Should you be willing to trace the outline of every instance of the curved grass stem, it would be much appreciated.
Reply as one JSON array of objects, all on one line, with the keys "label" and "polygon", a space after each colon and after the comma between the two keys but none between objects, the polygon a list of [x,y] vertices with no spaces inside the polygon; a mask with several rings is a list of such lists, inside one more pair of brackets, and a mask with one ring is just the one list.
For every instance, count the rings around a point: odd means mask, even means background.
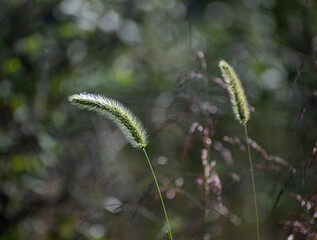
[{"label": "curved grass stem", "polygon": [[145,155],[147,160],[153,176],[158,192],[162,206],[164,213],[166,221],[167,226],[168,228],[170,240],[173,240],[171,229],[169,222],[168,216],[166,210],[162,195],[161,194],[160,188],[154,171],[151,163],[148,156],[146,151],[144,147],[143,150],[143,151]]},{"label": "curved grass stem", "polygon": [[245,136],[246,136],[247,144],[249,159],[250,167],[252,182],[253,194],[255,210],[256,223],[257,235],[257,239],[260,240],[259,225],[258,214],[257,203],[256,194],[254,178],[253,167],[252,162],[250,149],[249,142],[248,134],[246,124],[244,124]]}]

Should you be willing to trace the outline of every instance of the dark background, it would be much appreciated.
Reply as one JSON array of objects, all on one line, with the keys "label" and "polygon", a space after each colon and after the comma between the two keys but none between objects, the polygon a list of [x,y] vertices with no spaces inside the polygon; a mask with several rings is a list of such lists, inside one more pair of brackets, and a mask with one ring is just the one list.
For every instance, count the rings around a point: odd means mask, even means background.
[{"label": "dark background", "polygon": [[[164,217],[148,166],[142,152],[134,149],[128,144],[119,130],[108,120],[94,114],[77,109],[68,103],[67,96],[81,92],[98,93],[118,100],[127,106],[141,119],[150,136],[150,142],[147,148],[162,188],[175,239],[215,239],[255,239],[254,213],[248,159],[243,147],[245,143],[243,128],[234,118],[227,93],[222,83],[217,65],[220,59],[225,59],[235,68],[240,77],[253,110],[248,126],[250,136],[258,145],[253,144],[252,153],[255,166],[255,177],[258,199],[262,239],[317,239],[316,219],[317,214],[316,178],[317,74],[317,2],[312,0],[246,0],[236,1],[118,0],[0,0],[0,239],[167,239],[163,229]],[[211,173],[222,181],[211,183],[211,190],[207,198],[198,183],[203,174],[201,152],[204,147],[203,133],[198,130],[189,135],[191,126],[196,123],[205,129],[212,141],[207,158],[217,164]],[[207,199],[207,221],[203,221],[203,210]]]}]

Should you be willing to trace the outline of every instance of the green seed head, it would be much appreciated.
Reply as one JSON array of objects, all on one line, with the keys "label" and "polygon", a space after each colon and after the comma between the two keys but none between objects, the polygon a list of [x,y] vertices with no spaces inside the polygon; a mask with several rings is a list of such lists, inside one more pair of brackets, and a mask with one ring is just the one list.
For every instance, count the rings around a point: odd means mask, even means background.
[{"label": "green seed head", "polygon": [[68,97],[68,100],[73,104],[77,106],[82,109],[85,109],[90,111],[94,111],[110,119],[116,124],[133,147],[142,149],[146,147],[148,141],[147,138],[147,134],[142,124],[137,117],[132,114],[130,110],[120,103],[115,100],[98,95],[86,93],[80,93]]},{"label": "green seed head", "polygon": [[232,104],[233,110],[234,113],[236,118],[241,124],[246,125],[246,124],[250,117],[250,111],[249,111],[247,99],[243,88],[241,83],[237,75],[234,70],[226,61],[222,60],[219,62],[219,66],[221,70],[223,78],[226,83],[228,87],[228,91],[230,95],[230,99]]}]

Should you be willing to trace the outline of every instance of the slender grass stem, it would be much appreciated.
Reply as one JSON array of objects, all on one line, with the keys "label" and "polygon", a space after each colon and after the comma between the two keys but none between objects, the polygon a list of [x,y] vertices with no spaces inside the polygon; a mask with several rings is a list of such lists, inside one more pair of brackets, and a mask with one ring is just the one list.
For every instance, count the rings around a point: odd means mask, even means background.
[{"label": "slender grass stem", "polygon": [[164,213],[166,221],[167,226],[168,228],[170,240],[173,240],[171,229],[169,222],[169,221],[167,213],[163,199],[157,179],[151,163],[148,156],[146,151],[144,147],[143,150],[143,151],[145,155],[147,160],[153,176],[158,192],[162,206]]},{"label": "slender grass stem", "polygon": [[208,233],[207,228],[208,228],[207,224],[208,218],[208,210],[207,206],[208,202],[208,197],[205,193],[204,208],[204,217],[203,221],[204,219],[203,226],[203,234],[204,236]]},{"label": "slender grass stem", "polygon": [[256,223],[257,235],[257,239],[260,240],[259,224],[258,215],[257,203],[256,194],[254,178],[253,167],[252,162],[250,149],[249,142],[248,134],[246,124],[242,124],[244,125],[245,134],[247,142],[248,153],[249,157],[250,168],[252,181],[253,194],[255,210]]}]

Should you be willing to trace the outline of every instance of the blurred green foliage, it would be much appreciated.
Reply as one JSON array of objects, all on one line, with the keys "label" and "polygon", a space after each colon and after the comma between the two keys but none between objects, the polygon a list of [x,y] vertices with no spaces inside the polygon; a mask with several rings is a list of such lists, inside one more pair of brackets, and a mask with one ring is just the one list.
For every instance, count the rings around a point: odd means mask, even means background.
[{"label": "blurred green foliage", "polygon": [[[256,179],[263,239],[288,239],[294,229],[282,227],[281,221],[289,219],[288,212],[315,214],[309,209],[303,210],[298,202],[290,197],[290,191],[305,196],[316,196],[316,157],[312,156],[317,137],[316,98],[317,3],[311,0],[241,0],[237,1],[177,0],[53,0],[0,0],[0,239],[165,239],[163,217],[151,176],[141,153],[133,151],[113,124],[99,117],[72,107],[67,101],[67,96],[83,91],[102,94],[116,99],[128,106],[142,121],[150,133],[149,152],[161,183],[176,239],[203,239],[203,213],[201,209],[205,199],[196,182],[202,174],[201,153],[203,146],[199,133],[187,135],[194,122],[210,127],[212,138],[210,159],[216,162],[215,171],[221,180],[223,209],[216,204],[211,206],[207,232],[211,234],[210,239],[254,239],[255,235],[247,157],[239,148],[223,140],[225,136],[240,138],[243,144],[243,131],[233,117],[227,93],[214,79],[221,74],[216,64],[223,58],[233,65],[241,79],[251,104],[254,108],[249,125],[249,135],[270,155],[282,157],[298,170],[289,182],[290,171],[282,166],[276,170],[254,149],[252,153],[256,163]],[[229,153],[234,161],[233,166],[224,162]],[[295,239],[309,238],[299,232],[294,231]],[[273,208],[282,188],[284,191],[276,208]],[[209,195],[211,203],[217,203],[215,193]],[[308,230],[312,233],[317,232],[313,224]]]}]

